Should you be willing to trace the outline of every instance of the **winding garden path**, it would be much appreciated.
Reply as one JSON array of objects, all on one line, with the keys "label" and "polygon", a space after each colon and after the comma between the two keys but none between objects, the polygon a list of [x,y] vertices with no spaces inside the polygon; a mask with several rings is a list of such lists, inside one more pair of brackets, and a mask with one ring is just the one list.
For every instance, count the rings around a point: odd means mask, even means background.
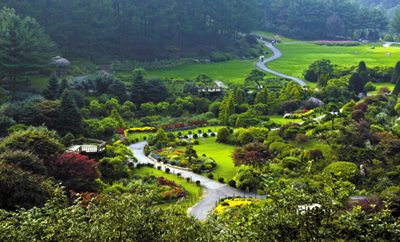
[{"label": "winding garden path", "polygon": [[303,86],[303,85],[307,85],[304,81],[299,78],[297,78],[285,75],[276,71],[274,71],[266,67],[265,64],[266,63],[279,58],[282,57],[282,53],[270,43],[266,42],[267,41],[262,41],[273,53],[273,55],[262,62],[260,61],[256,63],[256,66],[260,69],[264,71],[268,72],[272,74],[283,78],[290,79],[298,83]]},{"label": "winding garden path", "polygon": [[[206,188],[207,192],[206,196],[197,204],[191,209],[190,214],[196,217],[201,220],[205,219],[209,211],[215,208],[216,202],[221,198],[228,196],[237,196],[254,197],[261,198],[265,198],[265,196],[257,195],[255,193],[245,192],[240,190],[218,182],[197,174],[188,171],[184,171],[174,168],[170,168],[170,173],[175,173],[173,174],[181,173],[182,177],[191,177],[193,182],[199,180],[202,186]],[[154,163],[152,160],[145,156],[144,152],[144,148],[147,144],[146,140],[130,145],[129,147],[133,152],[135,157],[139,160],[140,163]],[[165,171],[166,166],[162,166],[162,170]]]}]

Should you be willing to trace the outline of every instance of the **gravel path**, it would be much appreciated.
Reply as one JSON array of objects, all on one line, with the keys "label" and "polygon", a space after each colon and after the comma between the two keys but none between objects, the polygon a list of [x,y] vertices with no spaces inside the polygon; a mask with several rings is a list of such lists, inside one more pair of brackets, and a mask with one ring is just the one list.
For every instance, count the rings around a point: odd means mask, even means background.
[{"label": "gravel path", "polygon": [[[216,202],[221,198],[228,196],[241,196],[250,197],[265,198],[265,196],[259,195],[254,194],[256,193],[245,192],[240,190],[207,178],[203,176],[187,171],[184,171],[174,168],[170,168],[170,172],[175,174],[180,172],[183,178],[191,177],[193,182],[199,180],[202,186],[206,188],[207,192],[206,196],[197,204],[191,209],[190,214],[196,217],[201,220],[205,219],[209,211],[215,208]],[[138,159],[140,163],[156,163],[144,155],[144,148],[147,144],[146,140],[130,145],[129,147],[133,152],[136,158]],[[162,170],[165,170],[166,166],[162,164]]]},{"label": "gravel path", "polygon": [[88,75],[84,75],[86,76],[81,76],[73,78],[73,81],[78,80],[82,80],[90,76]]},{"label": "gravel path", "polygon": [[299,78],[297,78],[289,76],[283,74],[272,70],[266,67],[265,64],[266,63],[279,58],[282,56],[282,53],[270,43],[263,41],[265,45],[266,46],[273,52],[273,56],[270,57],[266,59],[262,62],[260,61],[256,63],[256,66],[260,69],[264,71],[268,72],[272,74],[283,78],[290,79],[298,83],[303,86],[303,85],[307,85],[304,81]]}]

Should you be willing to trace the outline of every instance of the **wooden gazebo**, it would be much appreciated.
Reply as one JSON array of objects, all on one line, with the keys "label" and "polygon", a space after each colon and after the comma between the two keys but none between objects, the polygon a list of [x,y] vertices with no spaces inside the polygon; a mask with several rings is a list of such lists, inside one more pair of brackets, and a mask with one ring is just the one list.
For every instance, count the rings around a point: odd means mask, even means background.
[{"label": "wooden gazebo", "polygon": [[53,63],[56,69],[56,74],[59,78],[60,77],[66,76],[68,67],[70,64],[70,62],[66,59],[59,56],[57,56],[53,58],[53,60],[52,65]]}]

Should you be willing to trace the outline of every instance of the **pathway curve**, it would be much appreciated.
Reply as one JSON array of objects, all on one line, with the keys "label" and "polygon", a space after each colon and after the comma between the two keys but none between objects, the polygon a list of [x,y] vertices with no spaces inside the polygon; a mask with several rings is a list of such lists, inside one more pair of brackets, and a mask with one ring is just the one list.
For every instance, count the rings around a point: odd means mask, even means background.
[{"label": "pathway curve", "polygon": [[304,81],[299,78],[297,78],[285,75],[276,71],[274,71],[266,67],[265,64],[266,63],[279,58],[282,56],[282,53],[270,43],[263,41],[262,41],[273,53],[273,55],[262,62],[260,61],[256,63],[256,66],[260,69],[264,71],[268,72],[272,74],[283,78],[290,79],[298,83],[303,86],[303,85],[307,85]]},{"label": "pathway curve", "polygon": [[[203,176],[190,172],[172,168],[170,168],[170,172],[175,174],[180,172],[183,178],[191,177],[193,182],[199,180],[202,186],[206,188],[207,192],[206,196],[197,204],[191,209],[190,214],[201,220],[205,219],[209,211],[215,208],[216,202],[221,198],[228,196],[242,196],[251,197],[249,196],[255,197],[255,193],[245,192],[240,190],[207,178]],[[146,140],[130,145],[129,147],[133,152],[135,157],[139,160],[140,163],[154,163],[153,161],[144,155],[144,148],[147,144]],[[266,196],[256,195],[257,198],[264,198]],[[162,170],[165,170],[166,166],[162,166]]]},{"label": "pathway curve", "polygon": [[[400,42],[387,42],[382,46],[385,47],[389,47],[393,44],[400,44]],[[391,48],[396,48],[400,49],[399,47],[393,47]]]}]

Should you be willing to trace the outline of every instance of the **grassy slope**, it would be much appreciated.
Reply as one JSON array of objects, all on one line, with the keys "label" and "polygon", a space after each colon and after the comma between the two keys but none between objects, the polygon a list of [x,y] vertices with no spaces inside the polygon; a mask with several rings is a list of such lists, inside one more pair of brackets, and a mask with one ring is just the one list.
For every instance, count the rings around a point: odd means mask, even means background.
[{"label": "grassy slope", "polygon": [[[200,195],[198,195],[200,187],[195,184],[195,183],[186,181],[185,178],[181,178],[177,176],[172,174],[168,174],[162,171],[153,168],[143,167],[139,169],[135,169],[133,173],[136,174],[142,175],[146,174],[149,175],[153,175],[157,177],[163,177],[171,181],[175,181],[175,183],[182,185],[189,193],[189,194],[186,199],[188,206],[191,206],[198,202],[199,196]],[[157,205],[161,208],[167,208],[174,204],[175,203],[167,203],[165,204]]]},{"label": "grassy slope", "polygon": [[[283,36],[279,35],[269,32],[258,31],[254,31],[254,33],[255,35],[264,37],[272,40],[275,39],[282,41],[282,43],[298,42],[302,40],[298,40],[287,38]],[[279,37],[279,38],[277,37],[278,35]]]},{"label": "grassy slope", "polygon": [[[376,49],[369,49],[373,44],[365,44],[357,46],[346,47],[332,46],[320,46],[312,44],[291,44],[287,45],[279,44],[275,46],[282,52],[283,56],[279,59],[273,61],[267,64],[268,67],[272,69],[287,75],[303,78],[302,73],[312,63],[317,60],[324,59],[330,59],[332,64],[337,64],[343,66],[358,65],[359,61],[364,61],[368,67],[387,65],[394,67],[398,59],[397,57],[400,53],[400,49],[390,48],[382,47],[384,46],[374,44],[375,48]],[[312,87],[316,86],[316,83],[307,83]],[[384,55],[388,52],[392,54],[389,56]],[[358,55],[354,55],[355,51],[359,53]],[[366,56],[362,54],[366,52]]]},{"label": "grassy slope", "polygon": [[[199,138],[199,145],[195,145],[194,148],[199,156],[200,155],[206,154],[206,156],[213,158],[217,163],[217,167],[212,173],[217,181],[219,176],[225,178],[225,182],[230,180],[234,177],[236,173],[236,169],[230,156],[233,152],[236,147],[229,145],[215,142],[215,137],[209,137],[202,141],[202,138]],[[180,147],[176,148],[179,150],[185,151],[186,147]]]}]

